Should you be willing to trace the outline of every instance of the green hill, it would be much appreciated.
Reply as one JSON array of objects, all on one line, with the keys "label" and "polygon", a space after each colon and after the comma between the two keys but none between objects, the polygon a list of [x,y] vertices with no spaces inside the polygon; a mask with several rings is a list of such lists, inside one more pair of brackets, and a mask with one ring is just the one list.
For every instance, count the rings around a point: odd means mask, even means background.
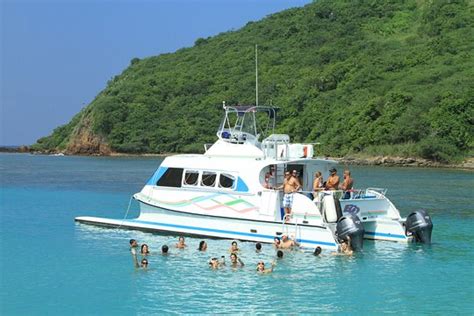
[{"label": "green hill", "polygon": [[105,89],[69,123],[54,130],[52,135],[40,139],[32,148],[38,150],[66,150],[71,153],[107,153],[111,151],[129,153],[198,152],[203,150],[203,143],[214,142],[223,100],[230,104],[251,104],[255,103],[254,45],[259,44],[259,104],[272,104],[281,108],[279,113],[278,132],[290,134],[293,141],[320,141],[322,153],[334,156],[359,153],[422,157],[439,161],[451,161],[473,154],[474,114],[474,66],[473,1],[318,1],[305,6],[273,14],[258,22],[250,22],[240,30],[222,33],[213,37],[196,39],[194,47],[181,49],[173,53],[143,59],[133,58],[128,68],[108,82]]}]

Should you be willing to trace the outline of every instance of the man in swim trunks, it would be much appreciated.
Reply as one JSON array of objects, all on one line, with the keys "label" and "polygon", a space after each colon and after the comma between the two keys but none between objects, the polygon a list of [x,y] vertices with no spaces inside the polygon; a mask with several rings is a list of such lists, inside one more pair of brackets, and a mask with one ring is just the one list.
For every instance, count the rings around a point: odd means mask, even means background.
[{"label": "man in swim trunks", "polygon": [[333,168],[328,171],[330,171],[330,175],[326,182],[326,190],[337,190],[339,186],[339,177],[337,174],[337,170],[334,168]]},{"label": "man in swim trunks", "polygon": [[349,170],[347,168],[344,172],[344,180],[342,184],[341,184],[339,188],[342,190],[346,191],[344,195],[344,199],[349,199],[350,197],[350,192],[348,191],[352,190],[353,186],[353,178],[351,178],[351,174]]},{"label": "man in swim trunks", "polygon": [[293,170],[294,176],[291,175],[290,172],[286,171],[285,174],[285,179],[283,185],[284,194],[283,201],[283,205],[285,209],[285,222],[289,221],[289,217],[291,213],[292,206],[293,200],[293,194],[299,190],[301,186],[300,187],[299,181],[297,178],[297,174],[296,170]]}]

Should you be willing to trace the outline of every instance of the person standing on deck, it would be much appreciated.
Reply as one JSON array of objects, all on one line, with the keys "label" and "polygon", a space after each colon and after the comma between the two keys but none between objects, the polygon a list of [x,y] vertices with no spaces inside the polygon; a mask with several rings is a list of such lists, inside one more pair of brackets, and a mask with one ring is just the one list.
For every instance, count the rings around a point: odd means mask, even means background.
[{"label": "person standing on deck", "polygon": [[344,180],[342,184],[340,185],[339,189],[340,189],[346,192],[344,194],[344,199],[349,199],[350,197],[350,190],[352,190],[353,186],[353,182],[354,182],[350,172],[347,168],[344,172]]},{"label": "person standing on deck", "polygon": [[282,186],[284,191],[283,204],[285,211],[285,222],[289,221],[289,217],[291,213],[292,206],[293,200],[293,195],[300,187],[299,182],[296,178],[291,175],[289,171],[285,171],[285,179]]},{"label": "person standing on deck", "polygon": [[327,180],[326,183],[326,190],[336,190],[338,189],[340,180],[338,175],[337,174],[337,170],[334,168],[333,168],[328,171],[330,171],[330,175]]}]

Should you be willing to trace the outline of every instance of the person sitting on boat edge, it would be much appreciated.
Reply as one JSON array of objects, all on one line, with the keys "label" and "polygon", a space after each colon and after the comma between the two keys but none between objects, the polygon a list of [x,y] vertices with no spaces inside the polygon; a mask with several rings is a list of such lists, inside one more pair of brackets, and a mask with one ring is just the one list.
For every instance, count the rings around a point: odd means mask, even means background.
[{"label": "person sitting on boat edge", "polygon": [[263,261],[259,261],[257,265],[256,270],[259,273],[265,274],[268,273],[272,273],[274,269],[275,263],[273,262],[272,261],[271,268],[267,269],[265,267],[265,263]]},{"label": "person sitting on boat edge", "polygon": [[147,244],[142,244],[141,247],[141,252],[140,250],[141,255],[145,255],[143,256],[149,255],[150,251],[149,253],[149,248]]},{"label": "person sitting on boat edge", "polygon": [[199,251],[206,251],[207,249],[207,243],[203,240],[201,241],[200,242],[198,248]]},{"label": "person sitting on boat edge", "polygon": [[136,240],[135,239],[131,239],[129,240],[130,248],[130,252],[134,255],[136,255],[136,248],[138,248],[138,244]]},{"label": "person sitting on boat edge", "polygon": [[187,245],[185,243],[185,238],[182,236],[180,236],[178,240],[178,243],[176,244],[176,248],[183,249],[187,247]]},{"label": "person sitting on boat edge", "polygon": [[336,190],[338,189],[340,180],[338,175],[337,174],[337,170],[334,168],[332,168],[328,171],[330,171],[330,175],[327,180],[326,183],[326,190]]},{"label": "person sitting on boat edge", "polygon": [[229,249],[230,254],[231,253],[235,253],[240,251],[240,248],[239,250],[238,245],[236,241],[232,241],[231,246]]},{"label": "person sitting on boat edge", "polygon": [[282,235],[281,243],[280,244],[279,248],[284,249],[291,249],[295,247],[299,247],[299,243],[291,239],[289,239],[287,235]]},{"label": "person sitting on boat edge", "polygon": [[350,170],[346,169],[345,171],[344,169],[344,176],[343,174],[344,179],[342,184],[338,188],[344,191],[343,199],[350,199],[351,195],[351,191],[353,188],[353,184],[354,182],[352,176],[351,178],[351,174]]},{"label": "person sitting on boat edge", "polygon": [[230,254],[231,266],[235,268],[239,267],[243,267],[245,265],[240,258],[239,259],[236,253],[232,253]]}]

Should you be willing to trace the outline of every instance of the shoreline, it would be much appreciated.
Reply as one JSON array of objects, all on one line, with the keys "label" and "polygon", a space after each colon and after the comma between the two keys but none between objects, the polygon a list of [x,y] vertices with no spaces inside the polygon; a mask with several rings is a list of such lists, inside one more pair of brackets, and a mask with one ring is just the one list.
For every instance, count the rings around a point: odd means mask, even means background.
[{"label": "shoreline", "polygon": [[[416,157],[377,156],[361,157],[345,156],[347,157],[316,157],[323,159],[331,159],[337,161],[340,165],[372,166],[396,167],[427,168],[446,168],[460,170],[474,171],[474,157],[470,157],[459,164],[447,164],[438,162]],[[125,153],[111,152],[106,155],[104,154],[68,154],[67,152],[53,151],[49,152],[33,151],[26,146],[10,147],[0,147],[0,153],[29,153],[33,155],[59,155],[85,157],[159,157],[161,158],[180,153],[145,153],[141,154],[135,153]]]}]

